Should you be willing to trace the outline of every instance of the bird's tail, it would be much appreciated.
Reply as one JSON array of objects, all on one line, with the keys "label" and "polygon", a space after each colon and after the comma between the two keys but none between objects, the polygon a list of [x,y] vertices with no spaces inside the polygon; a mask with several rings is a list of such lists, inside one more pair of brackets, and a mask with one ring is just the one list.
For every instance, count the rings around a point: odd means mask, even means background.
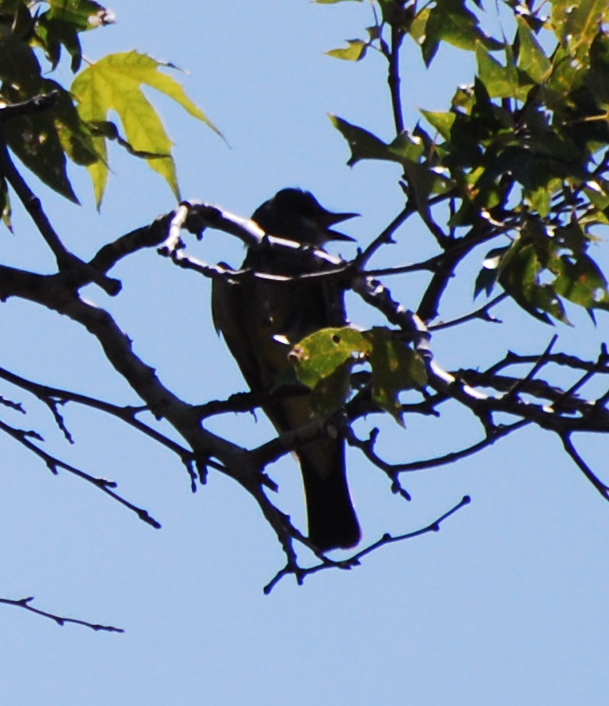
[{"label": "bird's tail", "polygon": [[327,438],[313,441],[297,451],[303,477],[307,509],[309,538],[320,550],[325,551],[337,548],[348,548],[358,544],[361,535],[358,522],[348,489],[345,467],[344,448],[344,440]]}]

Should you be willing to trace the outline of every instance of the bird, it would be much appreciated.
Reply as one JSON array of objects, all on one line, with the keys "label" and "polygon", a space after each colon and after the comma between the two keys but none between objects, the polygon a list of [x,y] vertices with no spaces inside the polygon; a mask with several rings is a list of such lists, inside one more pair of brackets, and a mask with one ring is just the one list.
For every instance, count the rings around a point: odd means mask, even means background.
[{"label": "bird", "polygon": [[[212,284],[212,315],[216,330],[223,336],[251,391],[257,393],[273,393],[284,379],[290,380],[291,364],[287,356],[294,345],[307,336],[323,328],[344,326],[347,322],[341,285],[330,278],[283,282],[255,278],[232,281],[216,277]],[[347,483],[344,439],[327,435],[310,441],[294,450],[301,469],[307,510],[308,538],[316,548],[323,552],[339,548],[346,549],[355,546],[362,536]],[[332,229],[334,225],[360,214],[328,211],[309,191],[286,187],[255,210],[251,219],[268,235],[321,249],[329,240],[354,240],[348,236]],[[318,418],[311,404],[311,391],[299,385],[292,373],[290,388],[296,393],[275,395],[261,406],[279,434],[296,429]],[[242,268],[273,275],[296,276],[324,268],[315,258],[304,258],[294,251],[271,248],[263,238],[259,245],[249,247]]]}]

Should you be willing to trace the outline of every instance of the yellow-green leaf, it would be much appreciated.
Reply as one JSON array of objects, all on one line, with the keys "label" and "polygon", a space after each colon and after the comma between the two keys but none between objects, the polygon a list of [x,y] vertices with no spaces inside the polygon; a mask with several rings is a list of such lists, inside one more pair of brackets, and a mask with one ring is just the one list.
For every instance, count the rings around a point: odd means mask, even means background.
[{"label": "yellow-green leaf", "polygon": [[476,56],[478,68],[478,74],[488,93],[491,98],[512,97],[518,95],[518,76],[515,66],[509,63],[504,67],[486,50],[481,42],[477,42],[476,47]]},{"label": "yellow-green leaf", "polygon": [[316,413],[323,417],[327,417],[336,412],[344,406],[351,393],[350,379],[352,363],[349,359],[336,368],[333,373],[322,379],[318,383],[314,388],[310,400],[311,406]]},{"label": "yellow-green leaf", "polygon": [[520,50],[518,58],[518,68],[525,72],[537,83],[541,83],[547,76],[551,68],[551,62],[545,53],[528,24],[523,18],[518,17],[518,35],[520,42]]},{"label": "yellow-green leaf", "polygon": [[355,39],[353,40],[347,40],[348,46],[344,48],[339,48],[331,50],[325,53],[329,56],[340,59],[350,61],[358,61],[364,58],[367,48],[367,43],[359,39]]},{"label": "yellow-green leaf", "polygon": [[290,358],[295,366],[298,379],[304,384],[312,389],[321,381],[329,377],[342,365],[350,361],[355,362],[359,356],[367,354],[371,348],[362,332],[352,327],[347,326],[339,328],[328,328],[320,330],[308,336],[295,346],[290,354]]},{"label": "yellow-green leaf", "polygon": [[[167,66],[146,55],[134,51],[109,55],[82,71],[73,82],[71,90],[76,98],[80,115],[84,121],[106,121],[110,110],[118,114],[123,126],[127,141],[136,151],[146,154],[149,166],[165,178],[175,195],[179,199],[179,190],[174,162],[171,154],[172,142],[168,136],[158,113],[142,91],[142,85],[147,85],[163,93],[177,102],[194,117],[201,120],[218,132],[203,112],[187,97],[182,86],[171,76],[161,73],[158,69]],[[99,208],[102,199],[108,175],[108,165],[104,160],[89,167]],[[95,142],[99,154],[105,153],[99,146],[105,138],[97,138]]]},{"label": "yellow-green leaf", "polygon": [[432,126],[448,141],[451,137],[451,131],[457,115],[453,112],[434,112],[421,109],[421,112]]}]

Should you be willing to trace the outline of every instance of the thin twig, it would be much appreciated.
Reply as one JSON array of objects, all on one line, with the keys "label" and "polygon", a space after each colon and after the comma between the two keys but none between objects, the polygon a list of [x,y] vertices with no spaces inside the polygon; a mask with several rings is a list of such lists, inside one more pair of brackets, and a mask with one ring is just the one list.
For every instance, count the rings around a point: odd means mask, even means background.
[{"label": "thin twig", "polygon": [[95,631],[105,631],[110,632],[123,633],[124,629],[106,625],[92,623],[88,621],[57,615],[34,607],[30,605],[34,598],[33,596],[21,599],[14,599],[0,598],[0,603],[21,608],[40,616],[48,618],[52,620],[61,626],[69,623],[81,625],[89,628]]},{"label": "thin twig", "polygon": [[472,320],[480,319],[487,322],[496,323],[503,323],[498,319],[490,315],[490,310],[508,297],[508,293],[502,293],[483,306],[470,313],[446,322],[436,324],[432,324],[427,328],[432,332],[457,326]]},{"label": "thin twig", "polygon": [[445,521],[472,501],[469,496],[464,496],[460,502],[427,526],[411,532],[393,536],[388,533],[384,534],[380,539],[349,557],[341,560],[334,561],[327,558],[319,564],[306,568],[293,566],[288,563],[284,568],[280,570],[264,588],[264,593],[268,595],[279,582],[283,578],[288,575],[295,575],[298,584],[301,585],[306,577],[323,570],[334,568],[348,570],[359,566],[363,557],[386,545],[411,539],[432,532],[438,532]]},{"label": "thin twig", "polygon": [[347,439],[350,444],[360,449],[371,462],[389,475],[392,479],[397,478],[400,473],[417,471],[435,468],[453,463],[472,455],[492,445],[500,439],[530,423],[530,420],[524,419],[509,425],[494,426],[485,438],[468,447],[436,457],[412,462],[393,464],[383,460],[375,451],[376,435],[372,434],[368,440],[361,440],[353,435]]},{"label": "thin twig", "polygon": [[518,381],[511,389],[508,393],[511,397],[516,397],[521,390],[531,381],[535,378],[536,374],[540,371],[542,367],[548,364],[551,351],[558,339],[558,335],[554,335],[545,350],[538,358],[533,367],[526,376]]},{"label": "thin twig", "polygon": [[602,482],[585,462],[577,451],[571,440],[571,432],[567,431],[559,434],[566,452],[571,458],[605,500],[609,500],[609,486]]},{"label": "thin twig", "polygon": [[95,477],[47,453],[31,441],[30,437],[41,439],[40,435],[35,432],[20,430],[0,421],[0,429],[41,459],[54,475],[58,475],[58,469],[62,469],[88,482],[137,515],[139,519],[157,529],[161,528],[160,523],[156,520],[144,509],[136,506],[125,499],[112,490],[118,485],[113,481]]},{"label": "thin twig", "polygon": [[608,361],[607,348],[605,343],[601,343],[601,350],[595,365],[587,371],[569,388],[565,391],[561,397],[554,401],[553,408],[559,410],[564,400],[569,401],[574,397],[576,392],[598,372],[604,369]]}]

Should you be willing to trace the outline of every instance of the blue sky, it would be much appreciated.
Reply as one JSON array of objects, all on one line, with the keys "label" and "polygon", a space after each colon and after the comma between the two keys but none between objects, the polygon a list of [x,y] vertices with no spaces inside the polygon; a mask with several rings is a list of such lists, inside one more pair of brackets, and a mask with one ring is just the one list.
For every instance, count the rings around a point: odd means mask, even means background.
[{"label": "blue sky", "polygon": [[[8,705],[208,704],[256,706],[269,703],[349,705],[474,706],[606,704],[604,675],[609,617],[604,609],[609,578],[609,507],[565,456],[556,438],[528,429],[461,463],[405,479],[412,503],[391,496],[386,479],[354,452],[349,455],[350,482],[368,543],[385,531],[411,531],[425,525],[469,493],[473,501],[434,534],[383,549],[352,571],[321,572],[299,587],[287,578],[266,598],[261,589],[282,565],[281,550],[253,503],[233,481],[212,472],[207,486],[192,496],[184,469],[155,445],[95,413],[68,408],[65,416],[78,444],[67,449],[48,415],[24,398],[31,415],[26,424],[42,431],[50,448],[91,473],[118,480],[120,492],[160,520],[164,529],[155,531],[92,488],[63,473],[56,477],[7,438],[0,437],[0,528],[2,533],[0,597],[35,596],[40,608],[126,628],[124,635],[96,633],[71,625],[61,627],[16,609],[0,606],[0,694]],[[370,18],[367,2],[317,6],[303,0],[217,3],[182,0],[178,11],[168,2],[115,2],[118,24],[83,37],[88,58],[135,48],[182,67],[187,91],[224,133],[230,147],[167,101],[155,98],[173,138],[183,194],[247,214],[283,185],[311,188],[328,208],[362,213],[349,232],[365,245],[392,219],[401,204],[397,166],[369,163],[347,168],[348,149],[326,116],[333,112],[388,139],[392,128],[381,60],[373,55],[356,65],[330,59],[322,53],[362,33]],[[193,403],[222,398],[244,387],[235,365],[214,332],[209,316],[209,283],[197,275],[179,270],[150,250],[116,267],[125,289],[115,301],[91,287],[87,297],[110,310],[166,384]],[[113,375],[95,343],[68,320],[13,299],[0,307],[3,367],[49,384],[79,390],[124,404],[136,402],[128,387]],[[96,214],[86,175],[73,174],[83,207],[69,205],[33,182],[57,228],[75,252],[86,258],[104,243],[174,208],[171,192],[142,163],[112,151],[113,174],[101,214]],[[434,350],[443,367],[486,366],[509,348],[525,353],[542,351],[553,332],[504,304],[501,327],[480,322],[435,336]],[[383,426],[382,452],[389,458],[411,460],[448,451],[479,439],[477,426],[448,404],[440,420],[408,419],[405,432],[389,420]],[[409,126],[417,120],[419,107],[444,110],[455,85],[472,81],[470,55],[442,50],[430,73],[424,73],[414,45],[402,62]],[[0,237],[3,262],[51,271],[53,263],[24,214],[16,210],[16,234]],[[558,348],[594,358],[607,329],[602,315],[596,330],[584,316],[574,316],[578,328],[557,327]],[[302,526],[304,514],[297,469],[289,457],[273,468],[283,507]],[[423,231],[413,222],[377,263],[413,262],[431,252]],[[223,233],[210,233],[189,251],[206,261],[240,262],[242,248]],[[271,433],[266,422],[231,416],[214,427],[245,445],[259,443]],[[454,282],[445,317],[471,310],[471,279],[480,263],[464,268],[466,283]],[[580,443],[588,461],[601,472],[607,458],[607,439],[589,438]],[[415,303],[421,280],[388,283],[406,306]],[[363,325],[375,322],[374,314],[353,301],[351,319]],[[0,395],[24,399],[8,387]],[[594,256],[607,262],[600,245]]]}]

